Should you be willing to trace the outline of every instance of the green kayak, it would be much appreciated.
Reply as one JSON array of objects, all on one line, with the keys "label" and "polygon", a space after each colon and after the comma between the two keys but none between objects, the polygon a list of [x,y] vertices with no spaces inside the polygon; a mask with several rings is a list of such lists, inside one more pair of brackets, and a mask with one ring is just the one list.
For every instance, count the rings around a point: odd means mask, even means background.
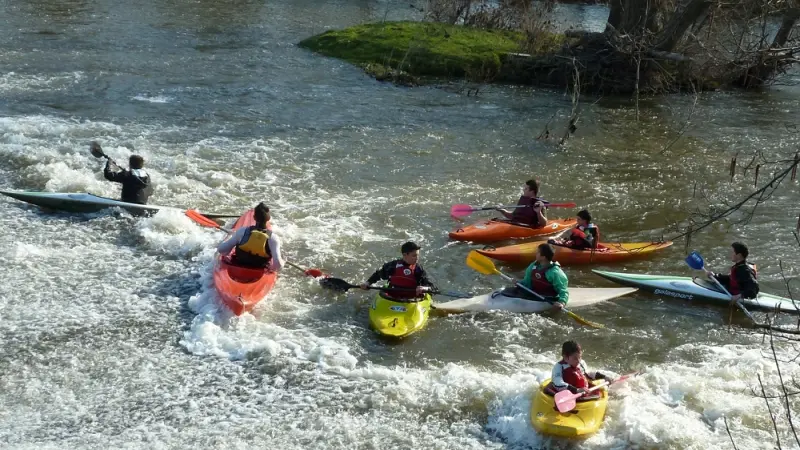
[{"label": "green kayak", "polygon": [[[0,194],[46,209],[76,213],[88,213],[97,212],[109,208],[119,207],[135,214],[153,214],[161,210],[167,210],[184,211],[179,208],[151,205],[144,205],[124,202],[87,193],[61,193],[39,192],[9,191],[0,191]],[[214,214],[201,213],[210,219],[221,218],[238,217],[238,215]]]}]

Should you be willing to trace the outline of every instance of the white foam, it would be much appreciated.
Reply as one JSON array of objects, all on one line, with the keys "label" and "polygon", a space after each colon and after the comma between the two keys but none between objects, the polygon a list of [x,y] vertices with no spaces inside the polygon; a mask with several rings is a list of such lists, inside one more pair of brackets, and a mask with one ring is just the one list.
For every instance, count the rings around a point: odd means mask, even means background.
[{"label": "white foam", "polygon": [[174,101],[174,97],[162,95],[149,96],[144,94],[140,94],[130,98],[133,100],[152,103],[170,103]]}]

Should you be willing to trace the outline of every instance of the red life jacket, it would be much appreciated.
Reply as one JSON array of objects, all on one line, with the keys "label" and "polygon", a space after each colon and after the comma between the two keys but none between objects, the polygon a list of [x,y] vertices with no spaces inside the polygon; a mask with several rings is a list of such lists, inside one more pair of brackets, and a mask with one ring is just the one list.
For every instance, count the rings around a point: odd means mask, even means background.
[{"label": "red life jacket", "polygon": [[570,365],[563,360],[559,363],[565,367],[562,372],[562,379],[568,384],[580,389],[589,389],[589,383],[586,376],[583,372],[580,364],[576,367],[568,366]]},{"label": "red life jacket", "polygon": [[[738,264],[734,264],[731,268],[729,274],[729,293],[732,295],[740,295],[741,293],[738,282],[735,275],[735,270]],[[746,268],[752,272],[753,278],[757,279],[757,271],[756,266],[748,263],[745,263]]]},{"label": "red life jacket", "polygon": [[[600,234],[599,227],[591,223],[589,227],[583,227],[579,225],[572,229],[568,246],[577,249],[584,249],[597,248],[600,241]],[[593,236],[593,240],[591,244],[586,240],[587,234],[591,234]]]},{"label": "red life jacket", "polygon": [[418,285],[416,277],[416,265],[408,265],[402,261],[397,261],[394,272],[388,279],[389,284],[389,288],[402,288],[402,290],[390,290],[385,293],[391,297],[401,299],[415,298],[417,294],[413,291]]},{"label": "red life jacket", "polygon": [[554,297],[558,295],[554,287],[546,278],[546,272],[553,266],[551,266],[546,269],[540,268],[534,269],[531,274],[532,284],[531,289],[538,294],[547,297]]}]

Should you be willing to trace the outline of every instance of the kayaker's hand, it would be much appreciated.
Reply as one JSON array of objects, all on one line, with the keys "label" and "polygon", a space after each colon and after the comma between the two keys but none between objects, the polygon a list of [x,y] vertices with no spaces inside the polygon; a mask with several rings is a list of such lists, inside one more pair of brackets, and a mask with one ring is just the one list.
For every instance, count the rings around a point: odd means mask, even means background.
[{"label": "kayaker's hand", "polygon": [[498,212],[505,214],[510,214],[510,212],[503,208],[499,205],[496,205],[495,208]]},{"label": "kayaker's hand", "polygon": [[733,307],[737,304],[736,303],[740,301],[742,297],[738,294],[736,295],[732,295],[731,297],[730,306]]},{"label": "kayaker's hand", "polygon": [[369,290],[369,284],[367,283],[362,283],[362,284],[358,286],[363,290]]},{"label": "kayaker's hand", "polygon": [[553,305],[553,309],[557,311],[559,311],[563,310],[564,306],[561,302],[555,302]]},{"label": "kayaker's hand", "polygon": [[416,291],[416,295],[418,296],[422,296],[422,295],[430,290],[430,288],[426,286],[417,286]]},{"label": "kayaker's hand", "polygon": [[713,278],[713,272],[705,268],[703,268],[703,270],[708,278],[710,279]]},{"label": "kayaker's hand", "polygon": [[542,202],[538,201],[534,204],[533,209],[538,212],[541,211],[544,206],[544,205]]}]

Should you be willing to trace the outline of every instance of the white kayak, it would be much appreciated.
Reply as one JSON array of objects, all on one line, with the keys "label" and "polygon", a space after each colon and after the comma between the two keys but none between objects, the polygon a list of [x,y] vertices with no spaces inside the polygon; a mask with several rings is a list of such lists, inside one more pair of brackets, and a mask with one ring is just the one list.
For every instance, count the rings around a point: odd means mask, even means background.
[{"label": "white kayak", "polygon": [[[729,306],[730,298],[726,293],[722,292],[711,282],[701,278],[628,273],[593,270],[594,273],[619,284],[635,287],[662,296],[685,300],[693,303],[698,302],[714,303],[723,306]],[[795,306],[791,299],[760,292],[756,299],[742,299],[741,303],[749,309],[767,311],[779,310],[786,313],[800,314],[800,302]]]},{"label": "white kayak", "polygon": [[[118,207],[134,213],[155,213],[161,210],[168,210],[183,211],[179,208],[153,205],[144,205],[124,202],[87,193],[63,193],[41,192],[9,191],[0,191],[0,194],[47,209],[77,213],[88,213],[100,211],[104,209]],[[210,214],[202,213],[203,215],[212,219],[219,218],[238,217],[238,215]]]},{"label": "white kayak", "polygon": [[[551,303],[503,295],[503,289],[494,292],[474,297],[435,304],[434,308],[438,311],[451,313],[468,312],[501,311],[507,311],[517,313],[540,313],[553,308]],[[587,306],[602,302],[626,295],[636,291],[636,288],[569,288],[569,299],[567,306],[570,310]]]}]

